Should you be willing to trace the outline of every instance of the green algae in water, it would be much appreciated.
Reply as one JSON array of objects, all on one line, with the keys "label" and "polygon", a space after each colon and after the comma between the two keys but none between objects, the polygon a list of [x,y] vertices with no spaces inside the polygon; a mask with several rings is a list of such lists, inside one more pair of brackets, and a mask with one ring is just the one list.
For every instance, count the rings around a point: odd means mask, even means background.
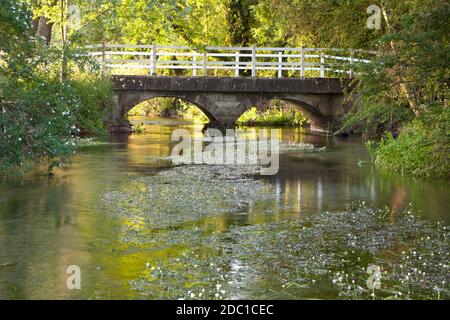
[{"label": "green algae in water", "polygon": [[[186,247],[175,257],[155,262],[135,279],[128,283],[138,296],[178,299],[294,298],[373,299],[450,299],[448,254],[449,250],[449,230],[438,225],[432,225],[408,213],[393,217],[387,215],[387,210],[376,210],[366,207],[360,207],[348,212],[325,213],[306,219],[252,226],[238,226],[218,234],[204,233],[199,229],[190,236],[186,230],[172,233],[166,245],[171,246],[173,241]],[[370,265],[379,265],[382,271],[380,289],[369,290],[366,283],[369,276],[366,269]]]},{"label": "green algae in water", "polygon": [[326,147],[318,147],[312,144],[304,143],[282,143],[284,144],[280,144],[280,152],[285,153],[295,153],[314,152],[324,152],[326,149]]},{"label": "green algae in water", "polygon": [[[238,167],[245,164],[247,170],[252,174],[258,174],[261,164],[261,158],[258,153],[264,155],[271,151],[268,144],[258,142],[257,140],[241,141],[237,142],[232,139],[224,139],[223,142],[212,142],[209,137],[205,137],[196,141],[199,143],[203,143],[210,142],[208,145],[211,149],[214,145],[217,150],[223,149],[223,154],[222,165],[232,167]],[[174,165],[178,165],[196,163],[204,163],[202,154],[195,153],[195,148],[190,148],[186,150],[184,155],[166,156],[147,156],[146,159],[153,163],[170,163]],[[279,143],[278,148],[278,154],[287,153],[291,154],[304,153],[314,153],[326,151],[326,147],[320,147],[307,143]],[[225,154],[226,154],[227,150],[235,150],[234,158],[240,164],[231,163],[227,163]],[[229,149],[230,144],[232,149]]]},{"label": "green algae in water", "polygon": [[112,144],[106,141],[99,140],[95,138],[75,138],[74,141],[78,149],[79,148],[94,147],[102,145],[107,145]]},{"label": "green algae in water", "polygon": [[[198,165],[177,167],[144,177],[129,177],[120,190],[111,190],[103,196],[103,207],[114,217],[122,221],[117,238],[98,246],[100,250],[113,246],[116,257],[136,254],[149,257],[138,273],[127,280],[128,296],[135,298],[182,299],[235,299],[240,298],[263,299],[275,298],[310,299],[449,299],[449,229],[439,224],[434,226],[408,211],[401,214],[360,205],[351,210],[343,212],[326,212],[312,217],[267,224],[249,225],[230,224],[223,228],[208,228],[209,224],[219,224],[229,215],[248,214],[254,206],[259,206],[257,212],[281,209],[270,207],[275,191],[271,185],[248,175],[249,168],[244,166],[231,170],[227,167]],[[382,269],[380,289],[369,290],[366,283],[369,276],[366,268],[371,265],[377,265]]]},{"label": "green algae in water", "polygon": [[[387,211],[361,207],[349,212],[325,213],[303,220],[298,220],[277,224],[239,228],[231,231],[233,238],[240,238],[239,243],[229,248],[249,264],[251,269],[263,279],[261,286],[270,295],[298,298],[385,298],[416,298],[420,299],[433,298],[450,298],[448,284],[449,272],[448,259],[449,248],[448,229],[433,226],[410,214],[393,217],[386,215]],[[373,291],[368,289],[366,283],[368,278],[367,269],[368,265],[379,265],[382,271],[381,289]]]},{"label": "green algae in water", "polygon": [[188,221],[194,221],[209,215],[229,213],[246,213],[256,202],[266,200],[269,206],[274,197],[274,187],[268,183],[261,180],[256,180],[251,177],[253,166],[235,166],[232,171],[221,166],[194,165],[196,166],[181,166],[162,171],[152,175],[141,177],[132,177],[124,181],[121,190],[111,190],[102,196],[102,210],[114,216],[125,218],[131,217],[153,227],[160,227],[175,226]]}]

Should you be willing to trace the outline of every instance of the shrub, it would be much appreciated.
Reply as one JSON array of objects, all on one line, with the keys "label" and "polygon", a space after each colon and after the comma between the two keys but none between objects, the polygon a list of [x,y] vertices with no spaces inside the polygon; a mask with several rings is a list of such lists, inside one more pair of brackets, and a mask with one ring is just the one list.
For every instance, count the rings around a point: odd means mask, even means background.
[{"label": "shrub", "polygon": [[450,156],[450,114],[449,107],[445,107],[441,111],[435,112],[431,112],[422,118],[413,121],[401,129],[400,135],[395,140],[390,133],[383,139],[375,150],[375,163],[381,167],[390,169],[398,172],[424,176],[429,176],[450,177],[449,154]]},{"label": "shrub", "polygon": [[362,134],[364,138],[368,139],[379,138],[387,132],[396,134],[398,129],[405,123],[411,120],[413,116],[413,114],[409,108],[404,105],[396,105],[382,99],[378,100],[372,97],[368,98],[363,97],[345,117],[341,128],[338,132],[349,131],[353,133]]},{"label": "shrub", "polygon": [[80,135],[101,135],[106,134],[106,124],[104,120],[110,111],[113,104],[112,98],[113,92],[111,81],[107,79],[103,79],[97,75],[93,74],[79,74],[72,80],[68,82],[73,88],[79,98],[79,103],[76,109],[74,107],[75,124],[80,130]]},{"label": "shrub", "polygon": [[82,134],[98,134],[105,131],[102,117],[105,109],[111,102],[111,85],[97,76],[80,73],[74,78],[75,71],[80,72],[88,71],[93,72],[99,69],[92,60],[69,46],[63,49],[68,65],[67,71],[72,79],[63,83],[60,78],[61,65],[63,50],[54,46],[47,46],[39,37],[35,37],[31,24],[32,13],[25,2],[16,3],[10,0],[0,2],[0,157],[0,174],[12,168],[32,170],[34,163],[48,163],[50,169],[63,163],[68,156],[74,152],[76,145],[76,137]]},{"label": "shrub", "polygon": [[7,100],[2,105],[2,115],[0,119],[0,126],[2,130],[0,137],[0,171],[12,165],[20,165],[29,160],[35,160],[43,158],[53,159],[58,156],[64,157],[73,152],[75,142],[71,139],[77,134],[72,107],[77,104],[78,98],[70,85],[63,85],[58,80],[45,78],[38,82],[30,83],[23,83],[12,81],[3,84],[2,88]]},{"label": "shrub", "polygon": [[20,166],[29,161],[55,160],[57,157],[61,163],[66,157],[74,152],[76,145],[76,137],[82,135],[96,135],[106,132],[102,117],[106,108],[110,106],[111,94],[109,82],[94,77],[72,80],[63,85],[57,78],[36,77],[34,81],[27,82],[17,81],[11,78],[2,82],[3,100],[1,104],[2,114],[0,118],[0,172],[11,166]]}]

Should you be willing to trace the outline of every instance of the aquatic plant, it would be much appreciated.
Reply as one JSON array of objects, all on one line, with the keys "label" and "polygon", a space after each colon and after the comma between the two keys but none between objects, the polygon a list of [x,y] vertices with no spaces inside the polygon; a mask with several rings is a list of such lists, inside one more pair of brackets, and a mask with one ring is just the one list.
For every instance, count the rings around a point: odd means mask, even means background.
[{"label": "aquatic plant", "polygon": [[[251,177],[243,167],[198,166],[181,166],[155,173],[145,177],[131,177],[125,181],[122,190],[111,190],[102,197],[102,210],[121,222],[114,241],[115,255],[126,255],[132,250],[143,250],[140,256],[145,257],[150,249],[152,253],[139,273],[128,280],[129,296],[136,297],[171,299],[300,298],[367,299],[448,299],[450,295],[448,282],[449,268],[449,227],[428,222],[408,209],[402,213],[384,209],[377,209],[361,203],[348,210],[340,212],[326,212],[313,216],[272,223],[249,225],[228,223],[230,216],[263,215],[270,212],[288,210],[290,205],[273,207],[274,188],[269,184]],[[369,288],[367,284],[370,275],[366,272],[371,264],[381,269],[381,285],[379,289]]]},{"label": "aquatic plant", "polygon": [[[154,262],[156,267],[143,271],[138,278],[130,282],[131,288],[139,294],[148,294],[166,298],[200,299],[205,298],[312,298],[367,299],[448,299],[450,295],[448,282],[449,266],[449,229],[427,223],[408,212],[394,218],[387,210],[376,210],[366,206],[361,206],[347,212],[325,213],[310,218],[263,225],[235,227],[224,233],[211,235],[196,229],[191,239],[184,229],[183,234],[171,233],[171,239],[184,240],[175,242],[183,245],[180,254],[168,259]],[[371,265],[379,266],[381,271],[381,285],[379,289],[368,288],[367,283],[369,276],[366,269]]]}]

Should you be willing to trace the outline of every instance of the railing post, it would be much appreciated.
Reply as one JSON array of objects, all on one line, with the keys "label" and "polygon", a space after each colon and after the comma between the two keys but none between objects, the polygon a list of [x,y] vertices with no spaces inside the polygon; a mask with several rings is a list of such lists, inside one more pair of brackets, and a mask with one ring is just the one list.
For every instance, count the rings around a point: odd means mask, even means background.
[{"label": "railing post", "polygon": [[281,50],[278,54],[278,78],[282,78],[283,74],[282,72],[283,70],[282,71],[283,61],[283,55],[282,57],[283,52]]},{"label": "railing post", "polygon": [[325,77],[325,68],[324,63],[325,65],[325,59],[324,54],[321,50],[320,57],[320,77],[323,78]]},{"label": "railing post", "polygon": [[196,77],[197,75],[197,54],[198,53],[194,52],[193,59],[193,76]]},{"label": "railing post", "polygon": [[351,48],[350,53],[350,64],[349,77],[352,78],[353,78],[353,73],[354,57],[354,52]]},{"label": "railing post", "polygon": [[238,51],[236,51],[235,56],[235,77],[239,77],[240,72],[239,68],[240,60],[240,56],[239,58],[240,52]]},{"label": "railing post", "polygon": [[256,50],[255,46],[252,46],[252,59],[251,63],[252,67],[252,77],[256,77]]},{"label": "railing post", "polygon": [[302,45],[301,50],[301,78],[305,78],[305,51],[303,46]]},{"label": "railing post", "polygon": [[207,53],[205,52],[203,52],[203,76],[207,76]]},{"label": "railing post", "polygon": [[106,46],[105,42],[102,42],[102,56],[101,71],[102,77],[105,77],[106,73]]},{"label": "railing post", "polygon": [[150,71],[151,76],[156,76],[157,64],[157,48],[155,44],[152,44],[151,58],[151,62]]}]

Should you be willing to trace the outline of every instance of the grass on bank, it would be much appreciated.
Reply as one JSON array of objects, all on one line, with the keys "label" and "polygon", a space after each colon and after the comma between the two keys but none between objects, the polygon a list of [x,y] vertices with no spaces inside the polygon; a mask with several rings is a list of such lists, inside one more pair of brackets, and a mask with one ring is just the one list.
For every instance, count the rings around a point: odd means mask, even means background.
[{"label": "grass on bank", "polygon": [[395,139],[390,132],[383,138],[376,148],[372,151],[376,165],[402,174],[410,174],[418,176],[450,178],[450,110],[448,107],[438,114],[429,113],[420,119],[416,119],[400,129],[400,134]]}]

